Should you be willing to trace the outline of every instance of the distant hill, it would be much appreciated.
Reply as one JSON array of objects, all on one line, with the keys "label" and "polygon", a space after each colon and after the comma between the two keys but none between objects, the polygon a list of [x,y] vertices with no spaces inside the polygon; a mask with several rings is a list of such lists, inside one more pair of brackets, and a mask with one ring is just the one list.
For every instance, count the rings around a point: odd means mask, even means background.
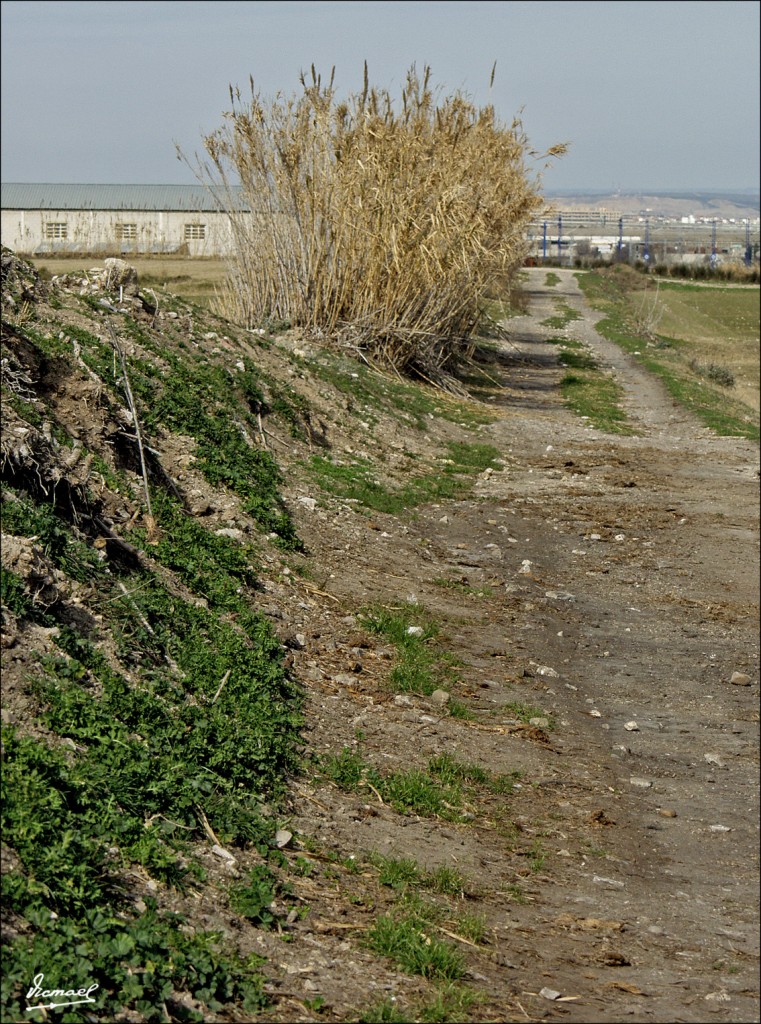
[{"label": "distant hill", "polygon": [[546,199],[555,207],[563,209],[574,209],[578,208],[614,210],[626,214],[650,214],[655,216],[676,217],[692,215],[699,217],[715,217],[723,219],[757,219],[761,212],[761,197],[758,191],[748,189],[729,192],[712,191],[670,192],[611,192],[558,190],[546,193]]}]

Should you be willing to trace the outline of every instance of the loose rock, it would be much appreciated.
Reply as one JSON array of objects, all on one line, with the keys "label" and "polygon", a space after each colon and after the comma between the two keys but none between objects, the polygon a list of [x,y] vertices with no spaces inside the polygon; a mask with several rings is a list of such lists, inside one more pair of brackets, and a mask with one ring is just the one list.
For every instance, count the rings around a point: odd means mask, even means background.
[{"label": "loose rock", "polygon": [[739,686],[750,686],[753,679],[747,674],[735,671],[732,674],[730,678],[730,683]]}]

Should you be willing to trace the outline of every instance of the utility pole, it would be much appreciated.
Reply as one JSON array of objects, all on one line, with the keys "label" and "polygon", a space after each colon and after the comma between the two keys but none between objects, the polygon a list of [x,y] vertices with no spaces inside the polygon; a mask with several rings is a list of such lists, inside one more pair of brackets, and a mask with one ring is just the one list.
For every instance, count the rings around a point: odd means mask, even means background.
[{"label": "utility pole", "polygon": [[711,266],[715,268],[717,260],[716,235],[716,222],[715,218],[712,222],[712,240],[711,245],[712,249],[711,254]]},{"label": "utility pole", "polygon": [[649,218],[646,218],[645,227],[645,239],[643,257],[645,263],[648,264],[650,259],[649,246]]},{"label": "utility pole", "polygon": [[562,215],[559,215],[558,220],[558,239],[557,243],[558,247],[558,265],[562,265],[562,250],[561,246],[562,244],[561,240],[562,236]]},{"label": "utility pole", "polygon": [[619,229],[618,248],[618,258],[619,262],[622,258],[623,240],[623,217],[620,216],[618,224]]},{"label": "utility pole", "polygon": [[547,223],[548,222],[544,221],[543,226],[543,232],[542,255],[542,259],[545,263],[547,256]]},{"label": "utility pole", "polygon": [[752,260],[752,250],[750,240],[750,220],[746,220],[745,224],[746,232],[746,239],[745,256],[744,261],[746,266],[750,267]]}]

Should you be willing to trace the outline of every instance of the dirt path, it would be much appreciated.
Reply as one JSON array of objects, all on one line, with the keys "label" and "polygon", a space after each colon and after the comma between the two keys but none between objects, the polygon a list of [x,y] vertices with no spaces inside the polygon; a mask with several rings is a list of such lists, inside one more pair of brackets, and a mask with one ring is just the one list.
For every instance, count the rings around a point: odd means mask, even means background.
[{"label": "dirt path", "polygon": [[[539,269],[530,272],[531,315],[510,321],[511,341],[498,353],[500,419],[483,433],[505,453],[506,469],[478,482],[469,500],[426,509],[406,525],[383,515],[359,529],[337,511],[304,517],[303,534],[324,552],[324,586],[347,607],[415,598],[446,624],[445,643],[463,661],[464,697],[477,714],[476,723],[445,717],[426,700],[384,696],[375,680],[389,651],[364,649],[363,671],[352,680],[344,667],[352,647],[352,622],[327,605],[303,605],[307,645],[296,665],[312,681],[310,745],[318,752],[353,747],[380,767],[419,766],[442,751],[500,772],[520,770],[524,780],[508,811],[474,829],[392,814],[369,794],[358,800],[328,785],[296,800],[293,824],[343,855],[372,849],[434,867],[453,864],[474,883],[467,904],[487,917],[491,941],[474,955],[470,981],[493,995],[485,1020],[566,1019],[570,1021],[758,1021],[758,449],[743,440],[717,438],[672,403],[660,386],[594,330],[594,318],[569,271],[553,289]],[[562,374],[542,323],[561,298],[584,316],[568,327],[620,381],[638,437],[614,437],[593,429],[562,406],[557,385]],[[341,933],[329,939],[322,930],[310,978],[334,1007],[351,1002],[358,982],[368,1001],[390,989]],[[506,700],[539,705],[558,723],[548,739],[512,729],[496,711]],[[303,930],[315,936],[332,908],[314,903]],[[416,982],[398,974],[394,989],[412,998]],[[442,577],[461,581],[459,590],[441,588]],[[353,982],[341,966],[350,958]]]},{"label": "dirt path", "polygon": [[[571,328],[613,371],[625,390],[627,411],[643,436],[611,441],[589,430],[587,439],[557,416],[554,445],[547,461],[560,468],[570,461],[587,469],[580,487],[548,474],[536,491],[546,519],[555,519],[559,536],[546,541],[542,555],[555,587],[575,592],[572,614],[562,613],[563,639],[555,647],[565,681],[577,686],[575,711],[590,705],[601,712],[592,729],[576,727],[567,738],[585,762],[594,747],[616,761],[613,771],[622,790],[630,789],[628,837],[633,878],[623,868],[622,887],[601,886],[601,894],[586,891],[603,918],[635,915],[645,940],[639,967],[629,973],[644,991],[659,983],[662,993],[648,1001],[650,1013],[660,1020],[705,1019],[707,1009],[723,1007],[729,1020],[752,1020],[758,1014],[744,988],[754,989],[752,959],[757,950],[757,765],[756,690],[727,682],[736,670],[757,678],[758,533],[757,450],[741,441],[715,438],[676,407],[657,384],[596,332],[572,274],[564,272],[559,291],[586,319]],[[751,975],[737,969],[750,954]],[[581,871],[577,881],[580,895],[589,872]],[[627,733],[624,723],[635,720],[640,730]],[[617,1019],[604,1009],[598,1019]],[[675,811],[676,817],[660,817],[663,810]]]}]

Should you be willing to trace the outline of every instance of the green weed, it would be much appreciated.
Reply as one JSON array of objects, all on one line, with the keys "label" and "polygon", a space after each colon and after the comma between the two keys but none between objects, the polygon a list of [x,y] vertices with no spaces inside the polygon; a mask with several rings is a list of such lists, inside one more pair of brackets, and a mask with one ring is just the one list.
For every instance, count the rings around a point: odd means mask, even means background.
[{"label": "green weed", "polygon": [[376,790],[384,801],[401,813],[415,813],[422,816],[439,817],[448,820],[460,820],[459,810],[460,794],[456,788],[444,785],[426,772],[416,769],[382,775],[361,757],[360,753],[345,746],[338,755],[331,755],[322,759],[319,766],[322,774],[331,779],[342,789],[354,791],[368,784]]},{"label": "green weed", "polygon": [[445,866],[441,866],[425,874],[424,884],[426,888],[443,895],[460,896],[464,893],[466,886],[465,880],[461,873],[455,869]]},{"label": "green weed", "polygon": [[539,873],[545,865],[547,859],[548,853],[543,847],[540,840],[536,839],[527,854],[530,870],[534,873]]},{"label": "green weed", "polygon": [[[158,856],[161,848],[160,829],[148,829],[142,816],[131,816],[119,807],[106,772],[98,784],[87,764],[77,760],[71,765],[65,754],[3,729],[4,756],[2,822],[4,838],[21,859],[25,870],[3,874],[3,898],[8,910],[31,925],[5,947],[1,1002],[12,1019],[21,1019],[23,993],[43,963],[48,980],[82,978],[99,984],[95,1008],[103,1011],[117,1005],[148,1015],[148,1020],[173,989],[186,990],[212,1011],[234,999],[251,1011],[259,1011],[265,1002],[257,964],[247,964],[220,951],[215,934],[183,934],[181,917],[157,912],[153,903],[139,918],[128,908],[121,879],[123,862],[141,841]],[[202,1021],[205,1014],[193,1011],[187,1020]],[[76,1015],[66,1014],[63,1019],[76,1020]]]},{"label": "green weed", "polygon": [[462,954],[450,944],[443,942],[427,932],[427,923],[414,916],[388,914],[380,917],[368,934],[367,943],[373,951],[392,960],[405,971],[432,979],[453,980],[461,978],[465,972],[465,963]]},{"label": "green weed", "polygon": [[28,593],[23,579],[3,566],[0,570],[0,582],[1,602],[3,607],[7,608],[20,619],[33,616],[34,610],[34,605]]},{"label": "green weed", "polygon": [[381,1001],[373,1004],[362,1011],[358,1019],[358,1024],[410,1024],[411,1016],[395,1003],[394,997],[389,997]]},{"label": "green weed", "polygon": [[358,751],[353,751],[348,747],[344,747],[338,755],[330,755],[322,759],[320,766],[322,773],[329,778],[342,789],[349,791],[353,791],[360,787],[370,775],[375,780],[377,775],[374,770],[361,756]]},{"label": "green weed", "polygon": [[423,875],[416,861],[410,858],[397,859],[384,857],[380,855],[370,856],[370,862],[379,868],[378,880],[380,884],[402,891],[411,886],[422,886]]},{"label": "green weed", "polygon": [[477,765],[460,762],[449,754],[445,753],[432,759],[429,763],[429,771],[448,785],[454,786],[466,783],[479,787],[498,795],[510,795],[514,790],[515,782],[521,778],[521,772],[514,772],[509,775],[495,774]]},{"label": "green weed", "polygon": [[424,771],[412,769],[405,772],[393,773],[383,779],[379,790],[383,798],[397,810],[403,813],[409,812],[429,817],[439,817],[449,820],[459,820],[460,815],[457,809],[460,803],[460,794],[455,788],[444,786]]},{"label": "green weed", "polygon": [[447,712],[451,718],[463,721],[474,721],[477,717],[471,709],[467,705],[460,701],[451,698],[447,704]]},{"label": "green weed", "polygon": [[486,924],[486,918],[481,914],[464,913],[458,916],[457,921],[457,930],[460,935],[479,945],[483,943],[487,933]]},{"label": "green weed", "polygon": [[277,896],[286,891],[277,876],[265,865],[260,865],[249,871],[247,882],[232,887],[229,894],[231,907],[238,913],[259,927],[270,927],[277,920],[270,906]]},{"label": "green weed", "polygon": [[395,859],[376,854],[370,856],[370,863],[377,867],[379,871],[378,879],[381,884],[403,892],[413,889],[426,889],[444,895],[460,896],[465,890],[466,882],[462,875],[454,869],[444,866],[428,871],[421,868],[414,859],[408,858]]},{"label": "green weed", "polygon": [[424,1024],[459,1024],[466,1019],[470,1011],[479,1000],[479,996],[470,989],[465,986],[453,983],[449,983],[441,986],[430,1001],[420,1006],[417,1011],[416,1019]]}]

